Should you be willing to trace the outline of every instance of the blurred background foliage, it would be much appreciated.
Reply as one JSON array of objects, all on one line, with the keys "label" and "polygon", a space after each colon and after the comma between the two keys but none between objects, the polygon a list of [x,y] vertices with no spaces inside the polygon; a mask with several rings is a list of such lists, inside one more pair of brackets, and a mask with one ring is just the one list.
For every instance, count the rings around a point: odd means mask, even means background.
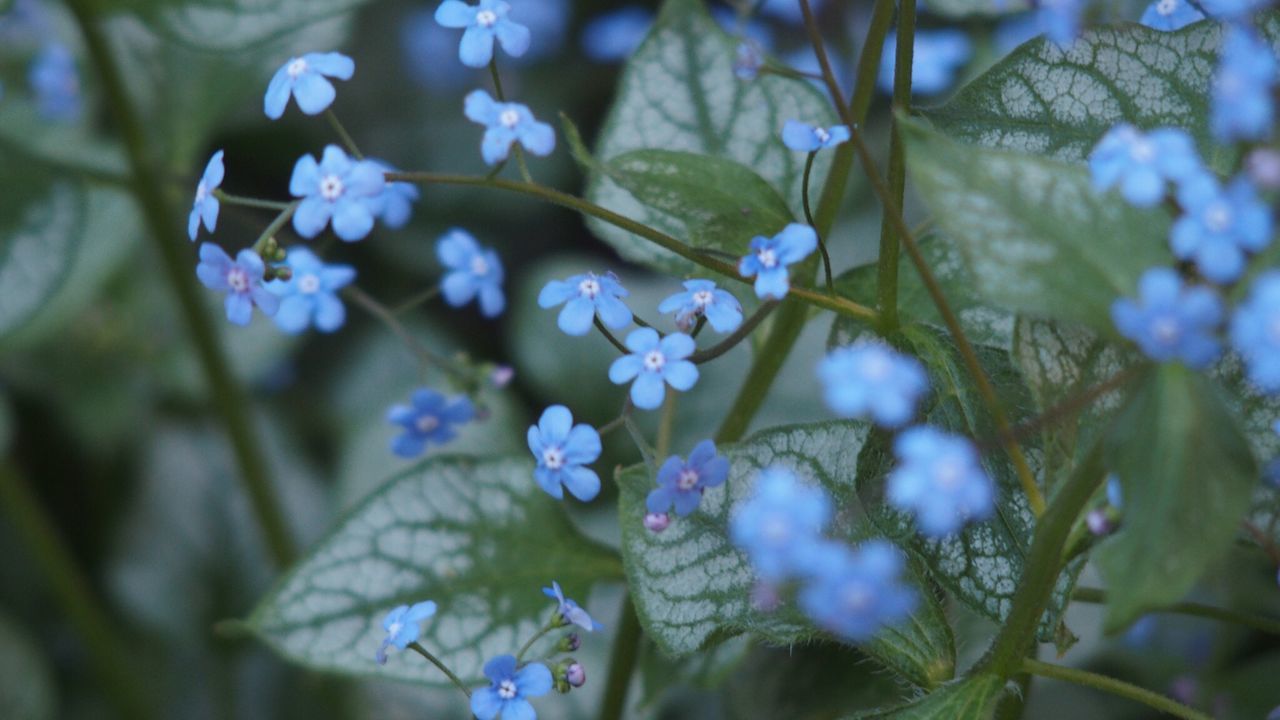
[{"label": "blurred background foliage", "polygon": [[[159,257],[128,191],[128,166],[101,86],[74,25],[59,3],[17,0],[0,5],[0,282],[0,474],[26,488],[83,576],[86,600],[104,609],[128,689],[113,686],[92,658],[91,644],[63,602],[60,581],[31,539],[31,513],[0,514],[0,717],[14,719],[117,717],[111,697],[131,691],[158,718],[357,718],[446,717],[460,706],[448,691],[320,676],[286,666],[256,641],[214,631],[222,620],[244,617],[275,577]],[[427,0],[125,0],[100,3],[129,91],[146,119],[147,145],[165,167],[163,194],[183,213],[203,161],[216,149],[226,150],[229,192],[282,200],[294,160],[335,140],[325,122],[290,111],[280,123],[263,119],[260,98],[272,71],[295,52],[340,49],[358,63],[354,80],[340,84],[335,110],[366,152],[402,168],[483,174],[478,129],[462,117],[462,96],[489,78],[456,62],[456,34],[435,26]],[[447,452],[522,453],[524,429],[548,403],[566,402],[581,420],[599,425],[615,416],[625,391],[606,382],[609,348],[600,338],[565,339],[533,299],[546,280],[589,269],[616,269],[642,309],[677,289],[676,280],[624,264],[569,211],[482,189],[426,187],[409,228],[376,231],[362,243],[317,242],[327,259],[357,266],[359,287],[390,305],[431,286],[440,275],[433,240],[449,227],[462,226],[499,251],[508,270],[509,311],[496,321],[431,303],[403,318],[409,330],[435,351],[514,366],[512,386],[483,394],[490,418],[467,428]],[[271,475],[299,544],[306,547],[381,482],[409,464],[389,453],[385,409],[419,385],[440,383],[386,327],[354,306],[340,334],[285,337],[261,316],[246,330],[220,322],[219,299],[201,291],[237,378],[248,388],[256,433],[268,451]],[[634,697],[637,718],[829,718],[896,697],[900,689],[850,648],[762,648],[738,639],[696,659],[673,663],[646,645]],[[1191,618],[1150,617],[1119,641],[1102,639],[1096,608],[1075,607],[1067,620],[1082,639],[1066,660],[1169,692],[1223,717],[1261,718],[1274,704],[1280,652],[1274,639]],[[508,92],[547,120],[563,110],[591,140],[610,104],[621,64],[655,4],[628,6],[638,24],[590,25],[625,4],[603,0],[509,0],[535,37],[530,55],[503,68]],[[810,372],[826,345],[830,320],[822,315],[805,332],[753,427],[826,418]],[[719,423],[748,366],[751,348],[742,347],[708,371],[697,394],[681,400],[674,450],[681,452]],[[42,116],[26,74],[50,37],[70,48],[79,67],[79,111],[56,123]],[[1027,717],[1141,718],[1151,715],[1139,705],[1048,682],[1030,694]],[[879,212],[856,172],[832,246],[838,272],[873,259]],[[1010,47],[1000,20],[979,15],[957,20],[924,13],[923,27],[959,27],[971,36],[975,50],[956,80],[975,76]],[[871,3],[823,2],[821,20],[844,74],[850,76]],[[1222,572],[1205,592],[1247,607],[1275,594],[1274,579],[1256,556],[1243,551],[1235,572]],[[800,69],[814,62],[794,19],[784,8],[753,21],[748,32]],[[548,717],[591,717],[604,676],[608,643],[592,638],[580,655],[593,682],[543,710]],[[614,486],[606,481],[606,495],[590,506],[570,504],[575,519],[591,537],[616,545]],[[227,205],[215,239],[231,250],[249,244],[270,217]],[[544,184],[579,192],[582,179],[564,148],[534,168]],[[974,660],[992,626],[956,605],[963,667]],[[610,437],[601,469],[633,463],[636,451],[620,432]],[[621,601],[616,586],[580,600],[608,622]],[[881,94],[866,131],[877,148],[887,146],[887,101]],[[195,270],[195,254],[177,225],[163,241],[180,246]],[[1135,17],[1132,5],[1117,4],[1115,17]],[[736,29],[730,5],[717,8]]]}]

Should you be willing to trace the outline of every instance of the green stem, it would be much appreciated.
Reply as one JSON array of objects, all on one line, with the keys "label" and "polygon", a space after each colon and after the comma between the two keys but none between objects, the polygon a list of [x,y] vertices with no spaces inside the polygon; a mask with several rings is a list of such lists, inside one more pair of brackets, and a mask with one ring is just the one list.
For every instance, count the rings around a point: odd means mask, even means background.
[{"label": "green stem", "polygon": [[449,680],[462,692],[469,698],[471,694],[471,690],[446,666],[420,643],[416,641],[407,646],[422,656],[448,677]]},{"label": "green stem", "polygon": [[91,665],[102,690],[122,718],[148,718],[154,716],[153,707],[144,694],[138,675],[127,660],[136,653],[114,633],[115,625],[97,602],[88,582],[77,566],[71,553],[59,536],[53,523],[16,468],[0,460],[0,507],[7,510],[13,528],[31,551],[35,564],[48,578],[52,591],[84,644]]},{"label": "green stem", "polygon": [[603,336],[607,340],[623,355],[628,355],[632,353],[626,346],[613,335],[597,316],[593,318],[593,323],[596,328]]},{"label": "green stem", "polygon": [[411,335],[390,310],[355,285],[351,285],[343,289],[344,294],[386,325],[424,365],[437,367],[452,376],[466,386],[470,379],[469,374],[457,367],[455,363],[433,352]]},{"label": "green stem", "polygon": [[[896,0],[876,0],[873,8],[868,31],[859,59],[856,75],[856,83],[854,93],[850,102],[848,116],[842,116],[846,122],[864,123],[869,111],[878,79],[885,39],[892,25]],[[857,129],[851,124],[851,130]]]},{"label": "green stem", "polygon": [[[898,294],[900,242],[886,213],[882,220],[878,266],[878,309],[882,331],[888,333],[898,328]],[[897,33],[893,102],[896,112],[907,113],[910,108],[916,0],[902,0],[899,6]],[[891,130],[888,176],[889,189],[898,206],[902,206],[905,188],[905,161],[900,128],[895,120]]]},{"label": "green stem", "polygon": [[[1272,635],[1280,635],[1280,620],[1192,602],[1182,602],[1159,608],[1154,608],[1149,612],[1177,614],[1205,618],[1239,625]],[[1093,604],[1103,604],[1107,603],[1105,591],[1096,588],[1078,587],[1072,591],[1072,600]]]},{"label": "green stem", "polygon": [[712,347],[694,353],[687,359],[696,364],[701,364],[716,359],[735,347],[743,340],[747,338],[755,329],[779,304],[775,301],[767,301],[761,305],[755,313],[741,324],[734,332]]},{"label": "green stem", "polygon": [[295,556],[294,545],[270,481],[264,456],[252,426],[249,398],[232,375],[213,326],[192,277],[191,263],[177,238],[182,225],[175,217],[162,192],[163,185],[147,151],[147,134],[129,99],[118,65],[92,12],[93,0],[69,0],[68,5],[82,33],[92,66],[97,69],[117,127],[123,137],[133,176],[133,191],[148,223],[149,235],[161,257],[186,327],[195,346],[210,394],[229,434],[233,451],[259,527],[262,531],[272,559],[277,567],[287,567]]},{"label": "green stem", "polygon": [[499,72],[497,68],[496,53],[492,58],[488,66],[494,86],[496,99],[500,102],[506,102],[505,95]]},{"label": "green stem", "polygon": [[[807,157],[803,173],[802,194],[803,211],[807,222],[811,227],[816,225],[811,211],[809,199],[809,192],[811,171],[816,157],[816,152],[810,152]],[[824,238],[821,234],[817,234],[817,242],[822,261],[825,274],[825,281],[827,292],[835,295],[831,259]]]},{"label": "green stem", "polygon": [[275,236],[293,216],[300,205],[300,201],[296,201],[285,206],[274,220],[266,227],[255,241],[253,245],[253,250],[261,256],[267,242]]},{"label": "green stem", "polygon": [[1186,720],[1213,720],[1211,716],[1191,708],[1155,692],[1106,676],[1082,670],[1050,664],[1031,659],[1024,659],[1020,670],[1033,675],[1065,681],[1092,688],[1141,703],[1162,712]]},{"label": "green stem", "polygon": [[762,405],[772,384],[804,327],[808,310],[807,306],[788,298],[782,302],[774,317],[772,328],[763,345],[759,350],[745,380],[716,435],[716,442],[721,443],[733,442],[742,438]]},{"label": "green stem", "polygon": [[441,285],[436,285],[410,297],[394,307],[389,311],[394,315],[398,316],[406,312],[430,301],[437,297],[441,292]]},{"label": "green stem", "polygon": [[808,37],[817,57],[825,85],[843,121],[852,130],[856,126],[849,108],[845,103],[842,92],[833,71],[817,21],[810,5],[810,0],[800,0],[800,4]]},{"label": "green stem", "polygon": [[[735,265],[709,256],[662,232],[575,196],[534,183],[494,178],[420,172],[387,173],[388,180],[402,182],[489,187],[532,196],[604,221],[635,234],[696,264],[746,284],[751,284],[750,280],[739,275]],[[815,306],[849,317],[869,322],[875,322],[875,310],[844,298],[793,285],[788,295]],[[833,179],[842,174],[839,165],[839,152],[830,172]],[[823,226],[823,206],[820,202],[817,220]],[[828,192],[824,191],[823,202],[827,202]],[[843,180],[837,198],[843,194]]]},{"label": "green stem", "polygon": [[655,456],[660,459],[666,457],[670,451],[675,418],[678,395],[672,388],[666,388],[665,395],[655,442]]},{"label": "green stem", "polygon": [[557,628],[564,626],[556,624],[548,624],[535,633],[519,650],[515,656],[518,663],[522,661],[526,653],[531,649],[535,642]]},{"label": "green stem", "polygon": [[232,205],[261,209],[282,211],[290,207],[294,203],[276,201],[264,200],[235,195],[225,192],[220,189],[215,189],[212,194],[220,201]]},{"label": "green stem", "polygon": [[334,112],[331,107],[326,109],[324,113],[327,120],[346,148],[348,152],[358,160],[363,160],[364,156],[360,151],[351,135],[347,131]]},{"label": "green stem", "polygon": [[620,611],[618,631],[614,639],[603,701],[599,715],[600,720],[620,720],[624,715],[628,690],[637,660],[642,631],[630,594],[626,594]]}]

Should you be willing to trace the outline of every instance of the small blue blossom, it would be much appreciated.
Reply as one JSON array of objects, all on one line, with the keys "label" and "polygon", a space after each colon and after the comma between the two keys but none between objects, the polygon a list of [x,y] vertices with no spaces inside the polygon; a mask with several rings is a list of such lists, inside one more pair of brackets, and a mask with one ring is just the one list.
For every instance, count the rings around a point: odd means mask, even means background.
[{"label": "small blue blossom", "polygon": [[658,487],[650,492],[646,499],[646,507],[650,513],[666,513],[674,505],[675,513],[683,518],[696,510],[706,489],[724,484],[730,468],[729,460],[718,454],[713,440],[703,440],[694,447],[686,463],[678,456],[670,456],[659,469],[656,479]]},{"label": "small blue blossom", "polygon": [[334,332],[344,324],[346,315],[344,306],[336,293],[355,279],[356,273],[352,266],[340,264],[326,264],[306,247],[293,247],[288,251],[285,263],[292,271],[289,280],[275,280],[268,284],[267,288],[281,298],[280,306],[274,317],[275,323],[282,331],[292,334],[300,333],[313,325],[321,332]]},{"label": "small blue blossom", "polygon": [[[385,187],[380,196],[380,206],[375,215],[389,228],[398,229],[405,226],[411,218],[413,206],[420,198],[420,192],[415,184],[399,181],[387,182],[384,177]],[[394,173],[398,170],[389,164],[376,158],[366,160],[383,173]]]},{"label": "small blue blossom", "polygon": [[553,581],[552,587],[542,589],[543,594],[550,598],[556,599],[558,603],[558,609],[563,625],[572,624],[591,632],[603,629],[601,624],[593,620],[589,614],[572,599],[565,597],[558,582]]},{"label": "small blue blossom", "polygon": [[[1280,271],[1270,270],[1257,278],[1254,282],[1247,300],[1236,309],[1231,320],[1230,334],[1232,345],[1245,362],[1249,380],[1262,391],[1271,394],[1280,393]],[[1280,420],[1273,428],[1280,434]]]},{"label": "small blue blossom", "polygon": [[441,289],[446,303],[455,308],[462,307],[478,297],[481,313],[486,317],[493,318],[501,314],[505,307],[505,298],[502,288],[504,280],[504,268],[496,252],[490,249],[482,248],[467,231],[455,228],[440,237],[436,246],[437,257],[449,271],[441,282]]},{"label": "small blue blossom", "polygon": [[1139,282],[1139,299],[1121,298],[1112,305],[1112,318],[1119,333],[1138,344],[1148,357],[1159,362],[1180,361],[1192,368],[1204,368],[1218,358],[1221,348],[1214,334],[1223,317],[1222,303],[1214,292],[1204,287],[1187,287],[1174,269],[1153,267],[1145,272]]},{"label": "small blue blossom", "polygon": [[822,149],[830,148],[848,141],[852,137],[849,127],[845,125],[839,125],[826,129],[795,120],[787,120],[781,132],[781,137],[785,146],[794,151],[801,152],[815,152]]},{"label": "small blue blossom", "polygon": [[1152,207],[1160,203],[1165,197],[1167,181],[1179,182],[1202,170],[1201,162],[1191,137],[1185,130],[1173,128],[1157,129],[1145,134],[1133,126],[1126,123],[1117,125],[1106,133],[1089,156],[1089,164],[1093,185],[1098,191],[1106,191],[1118,185],[1122,196],[1130,203],[1139,207]]},{"label": "small blue blossom", "polygon": [[737,509],[730,521],[730,536],[733,543],[746,553],[759,578],[767,583],[783,582],[796,574],[802,557],[818,546],[822,532],[832,515],[831,503],[824,489],[800,483],[791,470],[776,465],[760,471],[754,495]]},{"label": "small blue blossom", "polygon": [[1265,139],[1270,136],[1274,119],[1274,100],[1272,92],[1277,78],[1277,62],[1268,43],[1246,28],[1231,26],[1224,33],[1219,66],[1212,85],[1212,95],[1210,127],[1215,137],[1222,142]]},{"label": "small blue blossom", "polygon": [[602,448],[599,433],[592,427],[585,424],[574,425],[570,411],[562,405],[553,405],[545,410],[537,425],[529,427],[527,435],[528,445],[538,464],[534,472],[538,485],[555,499],[563,499],[563,488],[567,488],[572,495],[582,501],[590,501],[598,494],[601,484],[598,475],[592,470],[584,466],[598,459]]},{"label": "small blue blossom", "polygon": [[538,156],[547,156],[554,150],[556,143],[555,133],[550,125],[536,120],[526,105],[496,102],[485,90],[475,90],[465,97],[465,114],[468,119],[486,127],[482,142],[482,156],[487,165],[494,165],[507,159],[511,146],[518,141],[529,153]]},{"label": "small blue blossom", "polygon": [[811,226],[792,223],[772,238],[760,236],[753,238],[750,244],[751,253],[741,260],[738,267],[739,273],[745,277],[757,277],[753,287],[761,299],[782,299],[790,289],[787,267],[802,260],[817,248],[817,235]]},{"label": "small blue blossom", "polygon": [[654,15],[649,9],[636,5],[631,5],[597,16],[590,20],[583,29],[581,35],[581,44],[584,54],[592,61],[604,63],[619,62],[628,58],[640,45],[653,23]]},{"label": "small blue blossom", "polygon": [[188,232],[190,240],[195,241],[201,221],[206,230],[211,233],[215,231],[220,209],[220,202],[213,192],[223,181],[225,173],[223,161],[224,151],[218,150],[211,157],[197,186],[195,196],[188,220]]},{"label": "small blue blossom", "polygon": [[1140,24],[1158,30],[1168,32],[1177,30],[1205,18],[1203,13],[1186,0],[1154,0],[1148,6],[1141,17]]},{"label": "small blue blossom", "polygon": [[557,321],[560,329],[569,335],[580,336],[587,334],[591,330],[593,317],[598,316],[601,322],[610,329],[619,329],[631,323],[633,314],[621,299],[630,295],[610,271],[604,275],[589,273],[572,276],[563,281],[555,280],[548,282],[540,292],[538,299],[539,306],[544,309],[564,304]]},{"label": "small blue blossom", "polygon": [[1227,283],[1235,281],[1245,270],[1246,253],[1255,253],[1265,248],[1271,241],[1272,224],[1270,209],[1258,196],[1247,176],[1239,176],[1224,187],[1210,173],[1202,172],[1183,182],[1177,195],[1185,213],[1173,225],[1170,236],[1171,249],[1180,260],[1194,260],[1201,274],[1212,282]]},{"label": "small blue blossom", "polygon": [[531,43],[531,34],[528,28],[509,19],[510,5],[503,0],[480,0],[475,7],[459,0],[445,0],[436,10],[435,19],[442,26],[455,29],[465,28],[459,47],[459,58],[465,66],[482,69],[492,61],[495,38],[506,54],[517,58],[525,54]]},{"label": "small blue blossom", "polygon": [[717,287],[713,281],[702,279],[692,279],[683,282],[686,291],[669,296],[659,304],[658,311],[662,313],[675,313],[677,326],[684,330],[692,328],[699,317],[704,317],[714,330],[721,333],[731,333],[741,325],[743,318],[742,308],[738,300],[730,293]]},{"label": "small blue blossom", "polygon": [[[972,44],[967,34],[959,30],[945,29],[941,30],[919,30],[915,34],[911,72],[911,88],[913,93],[928,95],[938,94],[950,88],[954,83],[958,72],[972,56]],[[879,72],[878,83],[882,91],[893,92],[896,64],[896,33],[890,33],[885,39]]]},{"label": "small blue blossom", "polygon": [[921,363],[912,357],[899,353],[880,342],[862,342],[830,352],[818,365],[818,375],[823,385],[826,402],[837,413],[844,417],[859,418],[869,417],[882,426],[896,428],[908,422],[915,413],[917,404],[929,387],[928,377]]},{"label": "small blue blossom", "polygon": [[471,694],[470,705],[471,711],[478,720],[494,720],[501,715],[502,720],[536,720],[536,712],[527,698],[540,696],[550,692],[553,686],[552,673],[544,664],[532,663],[519,667],[516,658],[511,655],[501,655],[491,659],[484,665],[484,673],[491,683],[489,687],[476,690]]},{"label": "small blue blossom", "polygon": [[1061,46],[1071,44],[1080,33],[1084,10],[1089,0],[1040,0],[1035,15],[1040,32],[1046,35],[1048,39]]},{"label": "small blue blossom", "polygon": [[813,565],[816,572],[800,591],[797,600],[800,607],[819,626],[849,641],[858,642],[869,640],[882,628],[905,620],[915,608],[917,600],[916,592],[901,580],[906,565],[903,553],[891,543],[883,540],[870,540],[853,549],[839,543],[823,542],[816,551]]},{"label": "small blue blossom", "polygon": [[434,601],[424,601],[411,606],[402,605],[390,611],[384,619],[382,625],[386,635],[375,655],[376,662],[381,665],[386,663],[388,649],[394,647],[403,650],[419,638],[421,630],[420,623],[434,615],[438,609]]},{"label": "small blue blossom", "polygon": [[930,537],[943,537],[955,533],[968,522],[988,518],[994,510],[995,488],[980,463],[977,450],[969,440],[928,426],[917,426],[904,431],[894,440],[894,451],[899,464],[887,478],[887,500],[897,509],[914,514],[922,533]]},{"label": "small blue blossom", "polygon": [[630,392],[631,399],[635,406],[642,409],[655,409],[662,405],[665,395],[664,383],[679,391],[687,391],[693,387],[699,376],[698,368],[686,359],[697,349],[694,340],[688,335],[681,333],[673,333],[660,338],[656,330],[649,328],[640,328],[630,333],[624,343],[631,353],[617,358],[609,368],[609,380],[617,385],[633,381]]},{"label": "small blue blossom", "polygon": [[249,249],[240,250],[234,261],[217,245],[206,242],[199,247],[200,262],[197,267],[197,277],[209,289],[226,293],[224,304],[228,321],[240,326],[247,326],[251,320],[252,308],[256,305],[263,314],[270,316],[276,313],[280,299],[264,287],[263,280],[266,268],[264,263],[257,253]]},{"label": "small blue blossom", "polygon": [[420,388],[411,395],[411,405],[394,405],[387,413],[388,422],[402,427],[404,432],[391,441],[391,451],[402,458],[413,458],[422,454],[430,444],[442,445],[454,439],[457,433],[455,426],[469,422],[476,417],[475,409],[469,398],[461,396],[450,399],[437,391],[427,388]]},{"label": "small blue blossom", "polygon": [[756,79],[760,69],[764,64],[764,54],[761,48],[749,40],[741,40],[736,48],[733,68],[735,76],[738,80],[746,82]]},{"label": "small blue blossom", "polygon": [[336,97],[336,90],[328,78],[348,80],[354,75],[355,65],[351,58],[336,52],[310,53],[292,58],[279,68],[270,81],[264,97],[264,114],[273,121],[282,117],[290,97],[295,99],[300,110],[307,115],[316,115],[330,107]]},{"label": "small blue blossom", "polygon": [[1120,510],[1123,506],[1123,493],[1119,478],[1114,473],[1107,476],[1105,492],[1108,504],[1112,507]]},{"label": "small blue blossom", "polygon": [[74,121],[81,115],[82,103],[80,78],[72,53],[65,45],[55,42],[44,46],[33,60],[28,73],[28,81],[36,96],[37,110],[44,119],[60,122]]},{"label": "small blue blossom", "polygon": [[290,194],[302,200],[292,219],[294,229],[304,238],[315,238],[331,220],[335,234],[346,242],[356,241],[365,238],[373,227],[375,217],[384,210],[385,202],[383,195],[386,185],[383,171],[375,162],[353,160],[339,147],[330,144],[325,149],[318,165],[313,155],[305,155],[297,161],[290,182]]}]

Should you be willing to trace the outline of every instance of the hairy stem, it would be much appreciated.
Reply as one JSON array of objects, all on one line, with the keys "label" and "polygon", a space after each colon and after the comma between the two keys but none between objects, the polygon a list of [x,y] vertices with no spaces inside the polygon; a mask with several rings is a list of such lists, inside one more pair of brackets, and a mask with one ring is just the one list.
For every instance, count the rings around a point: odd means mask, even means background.
[{"label": "hairy stem", "polygon": [[[900,243],[886,212],[882,220],[878,266],[878,311],[883,332],[891,332],[898,328],[898,295]],[[916,0],[901,0],[898,15],[893,104],[897,113],[907,113],[910,107]],[[900,208],[903,204],[905,185],[905,161],[900,130],[895,120],[891,131],[888,174],[889,189]]]},{"label": "hairy stem", "polygon": [[[1238,612],[1233,610],[1191,602],[1181,602],[1160,608],[1154,608],[1150,612],[1177,614],[1205,618],[1239,625],[1272,635],[1280,635],[1280,620],[1254,614]],[[1072,593],[1072,600],[1092,604],[1106,604],[1106,592],[1096,588],[1077,587]]]},{"label": "hairy stem", "polygon": [[1104,675],[1067,667],[1050,664],[1028,658],[1022,661],[1021,671],[1034,675],[1065,681],[1092,688],[1141,703],[1160,711],[1187,720],[1212,720],[1211,716],[1196,710],[1163,695]]},{"label": "hairy stem", "polygon": [[543,637],[561,625],[556,624],[548,624],[542,628],[537,632],[520,648],[515,657],[518,662],[522,661],[524,657],[532,647],[536,641]]},{"label": "hairy stem", "polygon": [[642,631],[630,594],[625,594],[619,617],[619,624],[612,648],[604,696],[599,715],[600,720],[620,720],[624,715],[626,707],[626,698],[637,660]]},{"label": "hairy stem", "polygon": [[471,694],[471,690],[463,683],[459,677],[450,670],[447,666],[424,647],[420,643],[415,641],[408,646],[431,663],[444,674],[462,692],[469,698]]}]

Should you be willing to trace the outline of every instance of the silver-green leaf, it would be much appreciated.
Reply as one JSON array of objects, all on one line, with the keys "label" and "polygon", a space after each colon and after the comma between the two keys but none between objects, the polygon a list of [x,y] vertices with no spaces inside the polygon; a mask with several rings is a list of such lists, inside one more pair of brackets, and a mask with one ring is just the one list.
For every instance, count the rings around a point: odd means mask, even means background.
[{"label": "silver-green leaf", "polygon": [[993,675],[977,675],[953,683],[900,707],[857,714],[846,720],[990,720],[1005,691],[1005,680]]}]

